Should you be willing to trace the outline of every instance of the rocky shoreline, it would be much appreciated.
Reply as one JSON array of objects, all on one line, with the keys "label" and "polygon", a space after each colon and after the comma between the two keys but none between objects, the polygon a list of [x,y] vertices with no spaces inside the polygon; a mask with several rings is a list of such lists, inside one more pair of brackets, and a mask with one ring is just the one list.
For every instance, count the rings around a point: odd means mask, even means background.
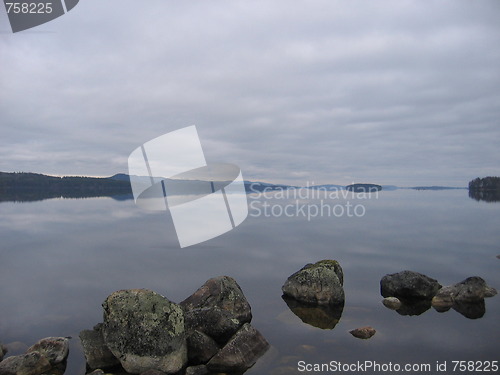
[{"label": "rocky shoreline", "polygon": [[[87,374],[98,375],[111,374],[174,375],[242,374],[254,365],[270,346],[262,334],[251,325],[252,315],[251,308],[240,287],[234,279],[228,276],[219,276],[208,280],[197,291],[180,303],[174,303],[156,292],[144,289],[121,290],[113,293],[103,302],[103,321],[89,330],[82,330],[79,335],[87,365]],[[401,315],[420,315],[432,307],[440,313],[453,309],[469,319],[481,318],[485,312],[485,298],[496,296],[497,292],[478,276],[473,276],[453,285],[443,287],[437,280],[414,271],[405,270],[397,273],[385,275],[380,281],[380,291],[383,305]],[[334,260],[324,260],[307,264],[289,277],[282,286],[282,297],[288,308],[306,324],[322,329],[334,329],[341,318],[345,302],[344,273],[339,263]],[[64,375],[69,351],[69,337],[48,337],[37,342],[21,355],[6,357],[7,348],[0,343],[0,375]],[[353,329],[348,332],[357,339],[370,339],[377,332],[371,325]]]}]

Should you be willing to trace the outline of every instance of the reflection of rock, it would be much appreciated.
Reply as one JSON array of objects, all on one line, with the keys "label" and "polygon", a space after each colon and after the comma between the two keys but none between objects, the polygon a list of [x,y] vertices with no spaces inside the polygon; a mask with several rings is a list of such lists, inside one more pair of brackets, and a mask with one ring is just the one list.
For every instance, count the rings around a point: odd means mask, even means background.
[{"label": "reflection of rock", "polygon": [[401,272],[384,276],[380,283],[382,297],[394,297],[410,299],[431,299],[442,286],[435,280],[425,275],[412,271],[405,270]]},{"label": "reflection of rock", "polygon": [[145,289],[120,290],[112,294],[103,302],[104,314],[103,334],[106,345],[120,362],[126,371],[132,373],[140,373],[150,369],[154,369],[169,373],[176,373],[187,363],[187,350],[184,326],[184,317],[182,309],[176,304],[156,293]]},{"label": "reflection of rock", "polygon": [[395,310],[399,309],[401,306],[401,302],[398,298],[394,297],[385,297],[382,302],[384,305],[385,306],[390,309]]},{"label": "reflection of rock", "polygon": [[307,264],[300,270],[291,275],[282,287],[283,294],[304,303],[315,304],[343,304],[345,300],[343,286],[343,272],[339,263],[334,260],[323,260],[313,264]]},{"label": "reflection of rock", "polygon": [[258,358],[264,354],[269,347],[268,343],[260,333],[247,322],[242,327],[227,343],[207,364],[208,369],[212,371],[225,372],[243,372],[255,364]]},{"label": "reflection of rock", "polygon": [[461,302],[455,303],[452,307],[453,309],[467,318],[471,319],[475,319],[482,318],[484,315],[486,310],[485,306],[485,302],[483,298],[483,300],[473,303],[465,303]]},{"label": "reflection of rock", "polygon": [[414,299],[401,299],[401,306],[395,311],[399,314],[405,316],[415,316],[420,315],[429,310],[431,306],[431,300],[412,298]]},{"label": "reflection of rock", "polygon": [[325,329],[333,329],[339,321],[343,311],[344,304],[330,305],[311,305],[302,303],[290,297],[282,296],[282,297],[292,312],[305,323],[318,328]]},{"label": "reflection of rock", "polygon": [[368,339],[375,335],[376,331],[375,329],[369,326],[366,326],[349,331],[354,337],[362,339]]},{"label": "reflection of rock", "polygon": [[65,372],[66,362],[69,351],[69,344],[67,338],[57,337],[50,337],[41,340],[29,348],[26,354],[9,357],[0,362],[0,374],[5,375],[15,374],[18,375],[39,375],[50,372],[50,374],[61,375]]}]

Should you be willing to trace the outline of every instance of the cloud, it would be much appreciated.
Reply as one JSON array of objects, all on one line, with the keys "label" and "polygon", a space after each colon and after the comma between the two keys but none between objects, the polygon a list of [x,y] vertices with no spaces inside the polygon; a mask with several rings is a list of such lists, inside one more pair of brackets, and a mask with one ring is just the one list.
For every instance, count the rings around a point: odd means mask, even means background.
[{"label": "cloud", "polygon": [[479,175],[497,174],[500,152],[494,141],[499,138],[500,60],[500,31],[495,16],[500,9],[496,1],[473,3],[465,1],[424,2],[412,1],[350,2],[318,1],[293,3],[278,1],[191,2],[153,1],[138,6],[136,2],[87,0],[63,17],[25,33],[0,34],[2,61],[0,108],[2,128],[0,170],[23,170],[59,174],[109,175],[125,171],[128,154],[143,142],[181,127],[196,124],[208,159],[239,164],[246,179],[303,184],[307,181],[341,183],[364,181],[400,184],[445,184],[465,186],[468,180]]}]

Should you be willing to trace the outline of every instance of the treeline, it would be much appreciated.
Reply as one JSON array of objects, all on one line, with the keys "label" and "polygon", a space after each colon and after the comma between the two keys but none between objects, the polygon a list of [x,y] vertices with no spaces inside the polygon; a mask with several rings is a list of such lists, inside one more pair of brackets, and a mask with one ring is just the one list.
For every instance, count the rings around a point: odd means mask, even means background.
[{"label": "treeline", "polygon": [[479,201],[482,200],[482,201],[495,202],[500,201],[500,177],[491,177],[479,178],[479,177],[469,182],[469,197]]},{"label": "treeline", "polygon": [[0,172],[0,201],[25,201],[38,200],[61,197],[68,198],[79,198],[103,196],[117,196],[131,194],[131,188],[129,182],[116,180],[109,178],[79,177],[68,176],[62,177],[49,176],[41,174],[20,172],[16,173],[12,173]]}]

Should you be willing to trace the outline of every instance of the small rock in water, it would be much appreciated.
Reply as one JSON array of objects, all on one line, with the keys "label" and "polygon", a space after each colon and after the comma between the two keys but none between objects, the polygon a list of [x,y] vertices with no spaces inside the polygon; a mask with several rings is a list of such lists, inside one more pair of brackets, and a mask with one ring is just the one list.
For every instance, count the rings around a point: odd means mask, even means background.
[{"label": "small rock in water", "polygon": [[402,304],[400,300],[398,298],[394,297],[385,297],[382,302],[384,305],[386,307],[393,310],[396,310],[400,308]]},{"label": "small rock in water", "polygon": [[68,356],[69,352],[69,340],[64,337],[48,337],[40,340],[35,344],[28,349],[27,353],[38,352],[47,358],[51,365],[53,366],[62,362],[66,360]]},{"label": "small rock in water", "polygon": [[349,331],[354,337],[362,339],[368,339],[375,335],[376,331],[375,329],[369,326],[366,326]]}]

